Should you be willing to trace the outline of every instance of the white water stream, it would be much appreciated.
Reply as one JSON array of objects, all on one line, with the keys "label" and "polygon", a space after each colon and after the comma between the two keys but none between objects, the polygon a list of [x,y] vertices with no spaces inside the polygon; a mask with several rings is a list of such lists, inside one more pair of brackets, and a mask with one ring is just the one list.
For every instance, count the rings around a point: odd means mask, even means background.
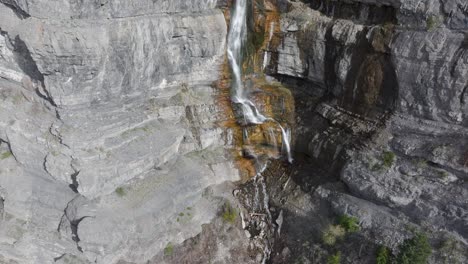
[{"label": "white water stream", "polygon": [[[247,0],[235,0],[235,7],[231,14],[230,29],[228,36],[228,49],[227,47],[228,59],[233,73],[232,88],[232,96],[231,100],[235,103],[240,104],[242,111],[245,124],[261,124],[268,121],[274,122],[279,126],[282,136],[282,153],[285,153],[289,163],[293,162],[290,145],[291,137],[289,129],[284,129],[281,124],[272,118],[264,116],[258,109],[252,100],[249,99],[249,92],[244,85],[242,78],[242,49],[247,37]],[[267,191],[265,179],[262,174],[267,167],[269,161],[261,161],[257,159],[257,172],[253,181],[254,187],[254,192],[253,210],[263,210],[267,213],[266,217],[267,221],[271,223],[272,219],[269,209],[269,197]],[[265,241],[263,264],[270,256],[271,252],[268,240]],[[268,132],[274,147],[277,147],[275,132],[271,127]],[[245,128],[243,131],[244,142],[249,142],[249,137],[248,132]],[[270,30],[269,40],[270,42],[273,35],[274,24],[272,22]],[[263,69],[266,67],[267,59],[266,52],[263,64]],[[244,222],[243,214],[242,218]]]},{"label": "white water stream", "polygon": [[[228,59],[234,76],[232,83],[233,94],[231,99],[233,102],[241,105],[244,120],[246,124],[261,124],[267,121],[272,121],[278,124],[281,130],[282,136],[282,149],[286,154],[287,159],[291,164],[293,160],[291,152],[290,143],[291,138],[289,131],[284,129],[279,122],[271,118],[265,117],[258,109],[253,102],[248,98],[249,94],[242,81],[242,49],[247,37],[247,0],[236,0],[233,14],[231,15],[230,28],[228,36],[228,48],[227,46]],[[270,33],[270,40],[272,36],[274,25],[272,23]]]}]

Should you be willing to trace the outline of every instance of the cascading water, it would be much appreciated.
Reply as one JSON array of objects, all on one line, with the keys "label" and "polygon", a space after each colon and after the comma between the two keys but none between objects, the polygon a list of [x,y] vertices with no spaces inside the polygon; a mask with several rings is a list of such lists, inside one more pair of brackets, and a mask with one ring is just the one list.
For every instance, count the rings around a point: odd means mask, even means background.
[{"label": "cascading water", "polygon": [[[273,118],[264,116],[249,97],[248,87],[245,86],[242,80],[242,50],[247,38],[247,0],[235,0],[235,5],[232,15],[231,13],[230,30],[228,36],[228,50],[227,48],[228,59],[233,73],[232,84],[232,94],[231,98],[232,102],[240,105],[245,125],[262,124],[265,122],[272,122],[280,128],[282,137],[282,152],[286,154],[287,159],[291,164],[293,160],[291,153],[290,142],[291,138],[289,129],[284,129],[282,125]],[[254,212],[263,211],[266,213],[264,223],[268,223],[271,227],[272,217],[268,207],[269,199],[265,179],[262,175],[268,164],[268,160],[263,160],[254,154],[256,161],[256,175],[253,180],[254,194],[252,203]],[[265,237],[263,262],[264,264],[271,254],[271,245],[269,239]],[[274,130],[270,126],[267,130],[272,144],[276,148],[277,144]],[[248,130],[244,128],[243,133],[244,142],[249,142],[249,135]],[[269,42],[273,38],[274,22],[270,25]],[[243,227],[245,217],[242,214]],[[265,57],[263,68],[265,68],[266,59]]]},{"label": "cascading water", "polygon": [[[231,15],[230,30],[228,36],[228,50],[227,48],[228,58],[233,74],[232,89],[233,91],[231,100],[236,103],[241,105],[244,121],[247,124],[261,124],[267,121],[275,122],[280,127],[282,135],[282,148],[286,154],[287,158],[290,163],[293,161],[290,146],[290,134],[283,128],[279,122],[271,118],[265,117],[248,97],[249,94],[242,81],[242,51],[247,35],[247,0],[236,0],[232,17]],[[270,40],[271,38],[274,25],[272,23],[270,33]]]}]

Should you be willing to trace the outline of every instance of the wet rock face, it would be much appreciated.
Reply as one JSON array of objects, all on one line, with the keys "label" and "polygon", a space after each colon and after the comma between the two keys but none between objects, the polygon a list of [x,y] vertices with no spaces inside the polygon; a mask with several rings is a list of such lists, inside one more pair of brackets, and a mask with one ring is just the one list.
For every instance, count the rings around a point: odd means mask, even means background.
[{"label": "wet rock face", "polygon": [[[282,232],[291,234],[278,240],[277,263],[299,260],[309,263],[320,263],[340,251],[342,263],[375,263],[377,248],[382,245],[392,249],[395,255],[399,254],[401,244],[417,232],[427,233],[433,251],[428,263],[466,262],[467,232],[468,223],[465,216],[468,209],[466,202],[467,179],[466,152],[468,131],[466,97],[467,78],[466,39],[467,22],[466,5],[453,1],[363,1],[289,1],[289,11],[282,15],[283,44],[271,52],[276,57],[267,68],[292,89],[296,101],[297,129],[296,151],[305,155],[296,165],[288,169],[292,181],[269,182],[274,194],[271,202],[286,211]],[[356,217],[361,228],[359,232],[347,235],[332,246],[324,244],[323,235],[329,225],[336,225],[338,217],[344,214]],[[298,233],[295,227],[305,222],[314,226],[307,235]]]}]

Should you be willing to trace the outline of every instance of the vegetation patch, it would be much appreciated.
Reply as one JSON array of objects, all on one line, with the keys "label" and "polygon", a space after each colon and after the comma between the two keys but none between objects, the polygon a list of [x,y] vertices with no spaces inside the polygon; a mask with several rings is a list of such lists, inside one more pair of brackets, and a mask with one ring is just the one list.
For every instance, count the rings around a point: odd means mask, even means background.
[{"label": "vegetation patch", "polygon": [[405,240],[400,247],[400,253],[398,254],[397,261],[398,264],[426,264],[430,255],[431,255],[432,250],[426,235],[421,233],[417,233],[413,238]]},{"label": "vegetation patch", "polygon": [[453,237],[449,236],[441,243],[439,250],[443,262],[441,263],[446,264],[462,264],[466,254],[467,254],[464,249],[460,242],[459,242],[455,239]]},{"label": "vegetation patch", "polygon": [[359,224],[359,220],[355,217],[350,216],[346,215],[343,215],[339,217],[338,220],[339,225],[343,228],[348,232],[355,232],[359,231],[360,227]]},{"label": "vegetation patch", "polygon": [[391,262],[391,250],[388,248],[384,246],[380,246],[377,251],[376,262],[376,264],[390,264]]},{"label": "vegetation patch", "polygon": [[237,217],[237,210],[231,206],[232,205],[228,202],[227,202],[224,207],[224,209],[222,215],[223,220],[228,223],[234,223]]},{"label": "vegetation patch", "polygon": [[122,187],[117,187],[115,191],[117,195],[121,197],[125,196],[126,193],[124,188]]},{"label": "vegetation patch", "polygon": [[3,160],[8,158],[12,156],[12,153],[9,151],[7,151],[5,152],[0,155],[0,159]]},{"label": "vegetation patch", "polygon": [[190,222],[193,218],[193,214],[192,207],[186,207],[183,212],[179,212],[177,215],[176,221],[179,223],[184,224],[186,224]]},{"label": "vegetation patch", "polygon": [[433,16],[429,16],[426,21],[426,27],[428,31],[432,31],[433,30],[441,24],[441,21],[439,17],[437,16],[431,15]]},{"label": "vegetation patch", "polygon": [[339,264],[341,260],[341,252],[339,251],[333,255],[329,256],[327,260],[327,264]]},{"label": "vegetation patch", "polygon": [[360,230],[359,222],[358,218],[347,215],[342,215],[337,218],[338,225],[329,225],[322,235],[322,241],[325,245],[332,246],[339,240],[343,238],[347,233],[352,233],[356,232]]},{"label": "vegetation patch", "polygon": [[322,237],[322,241],[325,245],[334,246],[337,241],[337,240],[341,239],[345,236],[346,232],[346,231],[342,226],[338,225],[329,225],[327,229],[323,232]]},{"label": "vegetation patch", "polygon": [[393,152],[389,151],[385,151],[382,156],[383,160],[383,166],[387,168],[388,168],[392,167],[395,161],[396,156]]},{"label": "vegetation patch", "polygon": [[171,256],[173,254],[174,250],[174,245],[173,247],[172,243],[169,242],[164,249],[164,255],[167,256]]}]

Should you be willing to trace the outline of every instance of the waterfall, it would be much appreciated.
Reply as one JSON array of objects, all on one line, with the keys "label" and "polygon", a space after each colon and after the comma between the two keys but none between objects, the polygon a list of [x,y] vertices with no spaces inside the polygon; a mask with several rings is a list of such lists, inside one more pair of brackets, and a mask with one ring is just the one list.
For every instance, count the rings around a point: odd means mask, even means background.
[{"label": "waterfall", "polygon": [[[249,99],[249,94],[248,87],[245,86],[242,80],[242,57],[243,47],[247,38],[247,0],[235,0],[235,6],[231,15],[230,28],[228,36],[227,53],[233,75],[232,82],[231,101],[236,104],[240,105],[244,121],[244,124],[261,124],[265,122],[272,122],[280,127],[282,138],[281,154],[286,157],[291,164],[293,160],[290,146],[291,136],[290,129],[285,129],[279,122],[272,118],[264,116],[259,110],[253,101]],[[258,157],[253,152],[256,162],[256,174],[253,180],[254,193],[252,207],[254,213],[264,211],[266,213],[263,224],[265,224],[265,230],[269,230],[268,224],[271,227],[272,217],[269,208],[269,198],[267,190],[266,181],[263,174],[268,165],[268,160],[263,162],[262,157]],[[271,254],[271,245],[268,238],[264,238],[263,258],[262,263],[266,263]],[[277,147],[277,143],[275,135],[275,130],[270,127],[268,129],[269,136],[275,148]],[[249,142],[249,137],[248,130],[244,128],[243,133],[244,142]],[[275,24],[270,23],[269,41],[271,41]],[[265,53],[263,69],[266,67],[267,58]],[[244,222],[244,215],[241,216]]]},{"label": "waterfall", "polygon": [[246,15],[246,4],[247,0],[237,0],[235,6],[234,12],[231,16],[230,29],[228,36],[228,50],[227,48],[228,57],[234,77],[233,80],[233,86],[234,94],[232,98],[234,102],[239,102],[240,99],[244,97],[243,85],[242,80],[242,71],[241,67],[242,59],[242,47],[246,39],[247,34]]},{"label": "waterfall", "polygon": [[[247,0],[236,0],[232,16],[231,14],[230,28],[228,36],[228,45],[227,49],[228,59],[233,73],[232,88],[233,91],[231,100],[235,103],[240,104],[242,111],[245,124],[261,124],[267,121],[272,121],[278,124],[282,132],[283,151],[286,152],[286,155],[289,162],[293,162],[290,146],[290,133],[283,128],[280,123],[273,119],[264,116],[258,109],[254,103],[248,98],[249,94],[242,81],[242,49],[247,38]],[[270,38],[271,40],[274,28],[274,24],[272,22],[270,32]]]}]

